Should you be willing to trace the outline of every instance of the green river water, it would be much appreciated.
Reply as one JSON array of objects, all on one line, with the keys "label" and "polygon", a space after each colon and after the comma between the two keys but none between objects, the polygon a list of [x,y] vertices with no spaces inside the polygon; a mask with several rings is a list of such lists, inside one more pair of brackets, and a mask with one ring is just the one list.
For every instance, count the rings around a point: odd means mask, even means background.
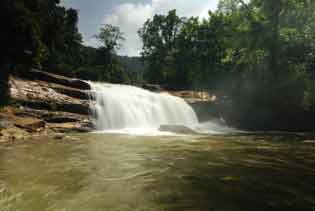
[{"label": "green river water", "polygon": [[139,136],[100,134],[90,134],[78,135],[74,134],[66,137],[62,140],[58,140],[48,137],[40,137],[20,143],[9,143],[0,145],[0,211],[7,211],[152,211],[249,211],[288,210],[300,211],[315,210],[315,143],[304,138],[294,135],[240,135],[218,136]]}]

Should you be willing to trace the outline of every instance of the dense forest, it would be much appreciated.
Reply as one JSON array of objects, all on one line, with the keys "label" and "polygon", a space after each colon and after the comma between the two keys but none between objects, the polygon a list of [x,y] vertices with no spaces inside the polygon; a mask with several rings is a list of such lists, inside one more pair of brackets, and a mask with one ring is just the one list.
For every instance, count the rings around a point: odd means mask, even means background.
[{"label": "dense forest", "polygon": [[116,52],[124,41],[124,35],[117,26],[103,25],[95,37],[102,45],[97,48],[84,46],[81,35],[78,30],[78,11],[61,6],[59,0],[2,0],[0,4],[1,14],[1,22],[4,27],[0,36],[3,52],[0,58],[0,104],[6,103],[8,98],[8,79],[10,74],[26,74],[29,69],[34,68],[89,80],[96,80],[117,83],[156,83],[179,89],[190,89],[203,90],[220,95],[225,102],[220,106],[233,124],[249,129],[283,129],[306,130],[314,129],[312,122],[315,117],[315,2],[311,0],[252,0],[248,1],[238,0],[221,0],[217,10],[209,13],[208,17],[202,20],[197,17],[179,17],[174,9],[165,15],[157,15],[146,21],[138,33],[143,42],[142,59],[117,56]]},{"label": "dense forest", "polygon": [[166,15],[156,15],[145,23],[139,32],[144,44],[142,55],[147,64],[148,68],[145,74],[146,78],[153,83],[170,84],[179,88],[200,89],[218,93],[229,103],[223,103],[221,109],[235,125],[248,129],[288,129],[292,130],[314,129],[312,123],[315,117],[315,80],[314,76],[315,64],[315,2],[311,0],[253,0],[249,1],[235,0],[221,0],[216,12],[209,12],[209,17],[201,21],[196,17],[179,17],[174,9]]},{"label": "dense forest", "polygon": [[[83,45],[82,36],[79,32],[78,27],[78,11],[71,8],[67,9],[60,5],[60,0],[2,0],[0,3],[1,15],[1,22],[4,27],[0,35],[0,40],[2,47],[2,54],[0,57],[0,66],[1,70],[0,81],[0,101],[2,105],[8,102],[8,79],[10,74],[25,75],[32,68],[34,68],[69,76],[92,80],[106,81],[116,83],[131,83],[138,78],[141,78],[141,73],[133,69],[128,61],[129,58],[122,58],[116,55],[116,51],[124,39],[123,35],[118,27],[107,25],[103,25],[95,38],[99,40],[100,44],[100,48],[88,47]],[[140,59],[136,58],[132,60],[138,64],[141,64]],[[124,65],[121,64],[121,60],[124,60]],[[132,71],[125,71],[130,68]]]}]

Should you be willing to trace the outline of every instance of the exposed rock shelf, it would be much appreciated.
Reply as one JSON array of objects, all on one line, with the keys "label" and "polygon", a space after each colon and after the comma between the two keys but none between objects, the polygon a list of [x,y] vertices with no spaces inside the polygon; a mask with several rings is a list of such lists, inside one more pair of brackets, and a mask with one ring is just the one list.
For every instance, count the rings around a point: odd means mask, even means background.
[{"label": "exposed rock shelf", "polygon": [[89,116],[90,112],[90,85],[82,80],[73,79],[44,72],[33,70],[23,79],[15,78],[10,78],[11,94],[13,105],[2,110],[0,116],[0,141],[15,135],[19,138],[24,136],[28,133],[34,133],[46,131],[65,132],[84,132],[91,131],[92,127],[92,122]]}]

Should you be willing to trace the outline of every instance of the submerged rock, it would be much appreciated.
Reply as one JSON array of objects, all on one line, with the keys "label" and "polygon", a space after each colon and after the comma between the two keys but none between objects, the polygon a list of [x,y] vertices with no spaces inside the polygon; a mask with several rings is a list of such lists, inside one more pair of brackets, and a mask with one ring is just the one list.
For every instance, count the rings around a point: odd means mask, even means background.
[{"label": "submerged rock", "polygon": [[188,127],[181,125],[164,125],[160,126],[159,130],[163,132],[170,132],[182,134],[198,134],[197,132]]},{"label": "submerged rock", "polygon": [[52,137],[57,140],[62,140],[64,137],[64,135],[62,134],[57,134]]}]

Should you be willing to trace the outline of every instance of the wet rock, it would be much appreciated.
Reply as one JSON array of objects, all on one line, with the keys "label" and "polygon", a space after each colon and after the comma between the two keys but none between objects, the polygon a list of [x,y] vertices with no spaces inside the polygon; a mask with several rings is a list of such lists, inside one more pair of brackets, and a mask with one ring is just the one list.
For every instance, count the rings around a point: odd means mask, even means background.
[{"label": "wet rock", "polygon": [[2,129],[6,129],[12,127],[13,126],[12,122],[4,120],[0,120],[0,131]]},{"label": "wet rock", "polygon": [[53,138],[57,140],[61,140],[65,137],[64,136],[63,134],[56,134],[56,136],[55,134]]},{"label": "wet rock", "polygon": [[77,123],[70,123],[52,124],[48,124],[48,128],[49,128],[55,132],[60,133],[69,133],[73,132],[82,133],[91,132],[93,130],[92,128],[87,126],[83,123],[79,123],[75,122]]},{"label": "wet rock", "polygon": [[79,121],[78,119],[69,117],[67,116],[46,116],[48,117],[43,117],[44,120],[49,123],[62,123],[75,122]]},{"label": "wet rock", "polygon": [[33,69],[27,73],[26,77],[32,80],[36,80],[45,81],[50,83],[54,83],[63,85],[67,86],[84,90],[90,90],[91,88],[89,84],[81,80],[77,79],[73,79],[66,77],[54,74],[41,71]]},{"label": "wet rock", "polygon": [[200,122],[205,122],[213,119],[214,118],[219,119],[223,118],[221,117],[221,113],[219,109],[219,106],[215,103],[205,101],[205,102],[200,101],[198,102],[189,103],[190,106],[192,107],[196,114]]},{"label": "wet rock", "polygon": [[45,127],[45,122],[39,119],[33,118],[20,118],[15,120],[14,125],[19,128],[24,129],[29,132],[38,132]]},{"label": "wet rock", "polygon": [[26,131],[20,128],[14,127],[13,125],[13,127],[6,129],[1,130],[2,137],[1,135],[0,138],[0,142],[5,142],[12,141],[21,140],[29,136],[29,133]]},{"label": "wet rock", "polygon": [[15,102],[29,108],[41,110],[56,111],[66,112],[78,114],[86,115],[90,114],[90,107],[88,102],[85,102],[81,104],[72,103],[70,102],[61,103],[50,101],[40,101],[30,100],[16,99]]},{"label": "wet rock", "polygon": [[92,128],[93,124],[91,119],[85,115],[76,114],[67,112],[60,112],[44,110],[41,110],[26,108],[23,109],[16,112],[16,115],[20,117],[29,117],[30,115],[36,118],[41,119],[47,123],[57,123],[55,124],[62,123],[67,123],[78,124],[83,126]]},{"label": "wet rock", "polygon": [[83,126],[81,127],[76,128],[72,131],[74,132],[83,133],[88,133],[93,131],[93,128],[91,127]]},{"label": "wet rock", "polygon": [[63,104],[57,105],[57,110],[73,113],[75,113],[85,115],[89,115],[90,113],[90,107],[88,103],[81,104],[77,104],[67,103],[65,104]]},{"label": "wet rock", "polygon": [[162,92],[163,90],[161,86],[156,84],[145,84],[141,87],[144,89],[154,92]]},{"label": "wet rock", "polygon": [[188,103],[190,104],[195,103],[213,103],[217,101],[217,96],[213,94],[212,95],[207,92],[197,91],[188,90],[178,91],[168,91],[170,90],[166,91],[168,94],[179,97],[183,99]]},{"label": "wet rock", "polygon": [[59,93],[75,98],[85,100],[90,100],[90,97],[88,93],[77,89],[72,89],[60,87],[53,87],[54,90]]},{"label": "wet rock", "polygon": [[198,134],[197,132],[185,126],[181,125],[164,125],[160,126],[159,130],[163,132],[170,132],[182,134]]}]

